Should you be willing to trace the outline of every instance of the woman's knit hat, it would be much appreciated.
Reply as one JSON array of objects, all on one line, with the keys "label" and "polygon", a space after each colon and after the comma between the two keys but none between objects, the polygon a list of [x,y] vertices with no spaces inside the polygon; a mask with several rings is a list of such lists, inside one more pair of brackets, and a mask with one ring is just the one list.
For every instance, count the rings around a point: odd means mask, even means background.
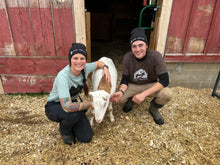
[{"label": "woman's knit hat", "polygon": [[144,41],[148,46],[148,41],[146,35],[145,34],[145,30],[141,28],[135,28],[131,31],[130,40],[130,44],[131,44],[136,41],[139,40]]},{"label": "woman's knit hat", "polygon": [[87,55],[86,46],[84,44],[80,43],[73,43],[71,48],[70,48],[68,57],[69,59],[70,64],[71,64],[71,60],[72,56],[78,53],[79,53],[85,56],[87,61]]}]

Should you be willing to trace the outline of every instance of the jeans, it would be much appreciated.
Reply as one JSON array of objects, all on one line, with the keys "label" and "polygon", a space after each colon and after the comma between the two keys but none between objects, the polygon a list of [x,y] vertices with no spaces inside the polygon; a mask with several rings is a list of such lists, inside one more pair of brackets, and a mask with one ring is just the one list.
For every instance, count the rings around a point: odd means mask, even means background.
[{"label": "jeans", "polygon": [[90,124],[86,116],[86,110],[73,112],[68,112],[68,113],[64,111],[60,103],[61,102],[47,102],[47,103],[45,106],[45,113],[49,120],[59,123],[60,123],[60,131],[61,135],[73,136],[78,139],[78,141],[86,143],[90,142],[92,139],[93,134],[92,131]]}]

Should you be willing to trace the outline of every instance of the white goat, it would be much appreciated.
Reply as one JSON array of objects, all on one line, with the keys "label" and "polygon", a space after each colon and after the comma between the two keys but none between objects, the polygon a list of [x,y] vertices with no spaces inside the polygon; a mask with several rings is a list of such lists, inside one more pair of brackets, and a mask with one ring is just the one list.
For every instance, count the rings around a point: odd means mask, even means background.
[{"label": "white goat", "polygon": [[116,91],[117,79],[117,71],[115,66],[113,62],[110,58],[104,57],[103,57],[98,60],[106,64],[109,68],[109,70],[111,77],[111,84],[106,81],[106,78],[102,76],[103,69],[99,69],[93,72],[92,76],[92,80],[93,92],[89,92],[89,93],[93,98],[92,104],[94,108],[94,109],[90,122],[90,124],[92,127],[94,116],[97,123],[101,123],[103,119],[107,109],[109,110],[110,114],[109,113],[111,122],[114,122],[114,117],[112,111],[113,111],[112,102],[109,101],[111,94],[112,94]]}]

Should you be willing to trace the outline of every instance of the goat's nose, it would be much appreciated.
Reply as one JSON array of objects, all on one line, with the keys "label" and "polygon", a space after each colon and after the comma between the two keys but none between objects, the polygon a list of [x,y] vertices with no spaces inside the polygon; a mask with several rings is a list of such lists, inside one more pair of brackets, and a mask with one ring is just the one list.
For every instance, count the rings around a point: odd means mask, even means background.
[{"label": "goat's nose", "polygon": [[101,123],[101,120],[97,119],[99,120],[96,120],[97,123]]}]

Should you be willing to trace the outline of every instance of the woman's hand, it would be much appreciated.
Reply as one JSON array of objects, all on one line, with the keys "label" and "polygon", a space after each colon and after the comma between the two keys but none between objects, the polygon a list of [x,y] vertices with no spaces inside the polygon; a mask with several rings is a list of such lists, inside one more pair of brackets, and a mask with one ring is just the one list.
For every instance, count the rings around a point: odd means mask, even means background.
[{"label": "woman's hand", "polygon": [[108,68],[106,67],[103,68],[102,77],[105,76],[107,81],[110,83],[111,83],[111,76]]},{"label": "woman's hand", "polygon": [[95,62],[97,67],[96,69],[103,69],[102,76],[102,77],[105,76],[107,81],[110,83],[111,83],[111,76],[107,65],[104,65],[106,64],[101,61],[97,61]]},{"label": "woman's hand", "polygon": [[88,108],[92,107],[92,103],[89,101],[83,101],[85,102],[81,102],[80,106],[80,110],[90,109]]}]

